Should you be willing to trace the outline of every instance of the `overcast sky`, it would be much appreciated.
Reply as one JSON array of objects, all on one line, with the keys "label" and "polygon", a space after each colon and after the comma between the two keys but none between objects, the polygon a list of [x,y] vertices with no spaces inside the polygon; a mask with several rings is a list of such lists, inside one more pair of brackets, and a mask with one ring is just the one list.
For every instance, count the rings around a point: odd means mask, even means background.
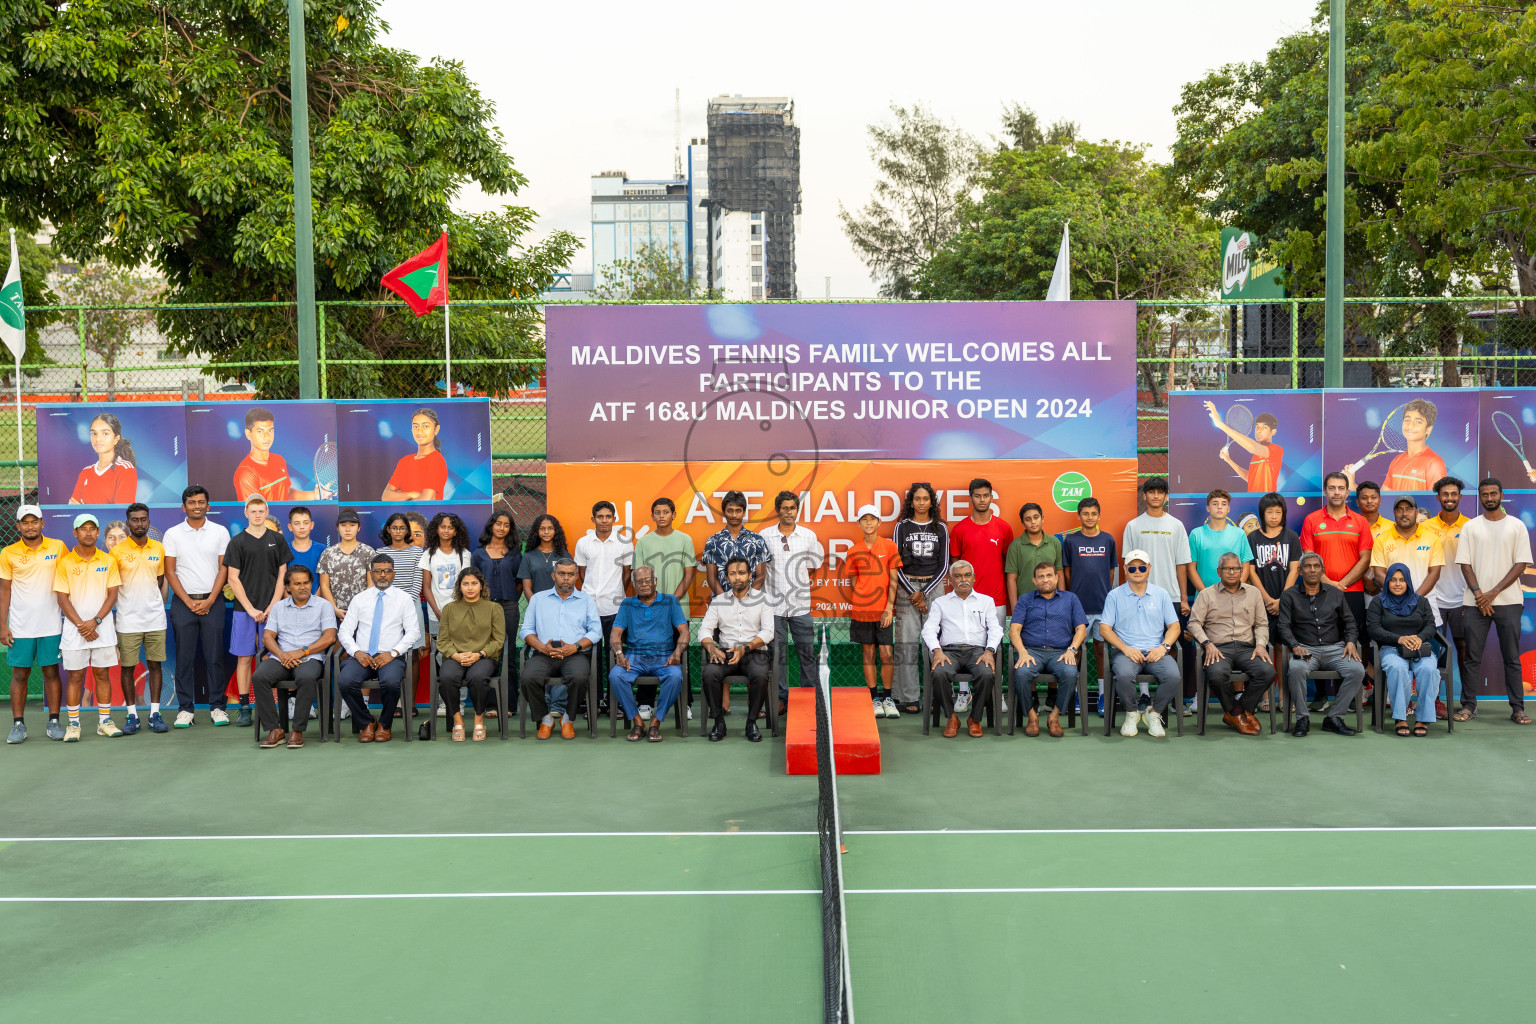
[{"label": "overcast sky", "polygon": [[[531,184],[515,200],[539,212],[539,234],[566,228],[587,242],[590,175],[613,168],[643,179],[670,176],[673,167],[674,89],[681,88],[683,142],[705,134],[705,102],[719,94],[790,95],[802,134],[803,215],[797,257],[801,296],[821,297],[829,275],[834,297],[873,296],[876,287],[843,236],[837,218],[838,202],[855,209],[867,199],[873,178],[865,127],[888,116],[888,105],[920,102],[979,137],[997,133],[1003,104],[1016,100],[1033,107],[1044,121],[1077,120],[1087,137],[1150,143],[1160,160],[1176,135],[1172,112],[1182,85],[1225,63],[1260,59],[1280,36],[1308,25],[1316,0],[1236,4],[1222,0],[1099,0],[1093,3],[938,4],[891,0],[882,6],[785,0],[766,5],[651,4],[597,0],[574,4],[509,4],[502,0],[385,0],[380,11],[391,27],[387,42],[422,56],[456,59],[495,105],[508,149]],[[464,210],[485,209],[507,201],[461,196]],[[590,270],[590,253],[584,248],[573,260],[573,270]]]}]

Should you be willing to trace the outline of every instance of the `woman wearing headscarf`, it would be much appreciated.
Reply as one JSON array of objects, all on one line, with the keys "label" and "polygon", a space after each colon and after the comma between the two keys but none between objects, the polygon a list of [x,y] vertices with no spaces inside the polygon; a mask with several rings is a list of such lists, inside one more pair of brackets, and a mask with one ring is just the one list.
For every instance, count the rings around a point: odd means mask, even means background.
[{"label": "woman wearing headscarf", "polygon": [[1436,635],[1433,614],[1428,602],[1415,593],[1410,571],[1404,563],[1395,563],[1387,571],[1384,589],[1379,598],[1367,608],[1367,631],[1380,648],[1382,665],[1397,736],[1409,736],[1408,707],[1415,682],[1418,691],[1413,736],[1427,736],[1427,725],[1435,721],[1435,702],[1438,696],[1441,678],[1431,642]]}]

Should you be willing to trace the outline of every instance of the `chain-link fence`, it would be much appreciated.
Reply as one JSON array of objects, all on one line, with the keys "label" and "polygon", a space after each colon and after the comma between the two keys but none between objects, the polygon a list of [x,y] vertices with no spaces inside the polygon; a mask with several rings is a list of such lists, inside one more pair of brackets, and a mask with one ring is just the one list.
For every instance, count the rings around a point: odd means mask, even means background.
[{"label": "chain-link fence", "polygon": [[[44,307],[28,309],[29,322],[37,326],[42,355],[22,365],[22,458],[18,461],[15,403],[7,402],[0,413],[0,544],[15,541],[14,513],[21,474],[30,493],[35,489],[35,422],[37,405],[49,402],[298,399],[296,307],[290,302],[217,306]],[[419,318],[395,302],[326,302],[317,311],[319,378],[322,398],[389,398],[451,393],[490,397],[495,489],[508,500],[520,525],[546,509],[543,307],[535,301],[512,299],[463,301],[450,307],[451,339],[445,339],[442,310]],[[1210,303],[1148,302],[1138,306],[1138,446],[1141,476],[1164,474],[1167,466],[1167,391],[1182,389],[1314,388],[1322,385],[1323,300],[1294,299],[1275,302]],[[1358,299],[1345,303],[1344,384],[1349,387],[1536,386],[1536,301],[1473,299]],[[862,681],[860,649],[848,642],[846,622],[832,624],[833,682],[852,685]],[[16,382],[6,370],[6,394],[14,395]]]}]

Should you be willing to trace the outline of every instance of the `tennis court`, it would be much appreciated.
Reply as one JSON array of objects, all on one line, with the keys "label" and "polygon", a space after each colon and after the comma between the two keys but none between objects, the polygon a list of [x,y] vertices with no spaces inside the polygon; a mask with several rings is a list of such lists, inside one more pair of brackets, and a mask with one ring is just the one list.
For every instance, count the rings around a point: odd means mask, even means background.
[{"label": "tennis court", "polygon": [[[737,721],[727,743],[672,736],[661,746],[598,740],[319,746],[261,752],[230,728],[64,745],[33,741],[4,753],[0,953],[13,968],[0,990],[0,1019],[29,1022],[71,1014],[120,1021],[194,1019],[467,1019],[817,1021],[823,1016],[821,900],[814,777],[785,777],[782,743],[746,744]],[[861,1021],[984,1020],[1392,1020],[1523,1019],[1524,941],[1536,899],[1525,861],[1536,849],[1536,759],[1528,732],[1492,714],[1425,739],[1209,735],[1203,738],[925,739],[915,718],[883,723],[884,775],[839,778],[854,1013]]]}]

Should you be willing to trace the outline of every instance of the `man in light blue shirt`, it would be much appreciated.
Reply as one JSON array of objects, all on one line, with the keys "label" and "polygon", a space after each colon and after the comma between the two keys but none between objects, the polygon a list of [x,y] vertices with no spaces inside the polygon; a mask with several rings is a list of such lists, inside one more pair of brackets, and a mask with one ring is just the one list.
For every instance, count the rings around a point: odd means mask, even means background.
[{"label": "man in light blue shirt", "polygon": [[[1181,630],[1177,613],[1167,590],[1149,582],[1150,555],[1139,548],[1125,555],[1126,583],[1108,592],[1100,628],[1102,638],[1112,647],[1111,668],[1116,693],[1126,709],[1126,719],[1121,731],[1125,737],[1136,736],[1139,720],[1145,719],[1150,736],[1164,737],[1163,715],[1182,689],[1182,678],[1173,645]],[[1143,711],[1137,700],[1135,676],[1149,673],[1157,678],[1158,687],[1148,710]]]},{"label": "man in light blue shirt", "polygon": [[286,739],[290,748],[303,747],[303,735],[323,670],[323,655],[337,640],[337,620],[330,602],[312,597],[313,575],[306,565],[292,564],[284,580],[289,595],[279,601],[267,618],[262,635],[263,647],[270,655],[260,661],[252,677],[260,727],[264,735],[261,748],[273,748],[284,741],[284,731],[278,728],[279,717],[274,697],[274,687],[294,688],[295,692],[294,712]]},{"label": "man in light blue shirt", "polygon": [[599,642],[601,625],[596,606],[591,597],[576,589],[577,567],[571,557],[561,557],[553,563],[554,588],[534,594],[530,600],[521,629],[525,644],[532,649],[522,669],[521,690],[533,716],[539,720],[537,739],[549,739],[557,722],[563,739],[574,739],[575,731],[568,709],[569,688],[589,676],[591,664],[587,653]]}]

